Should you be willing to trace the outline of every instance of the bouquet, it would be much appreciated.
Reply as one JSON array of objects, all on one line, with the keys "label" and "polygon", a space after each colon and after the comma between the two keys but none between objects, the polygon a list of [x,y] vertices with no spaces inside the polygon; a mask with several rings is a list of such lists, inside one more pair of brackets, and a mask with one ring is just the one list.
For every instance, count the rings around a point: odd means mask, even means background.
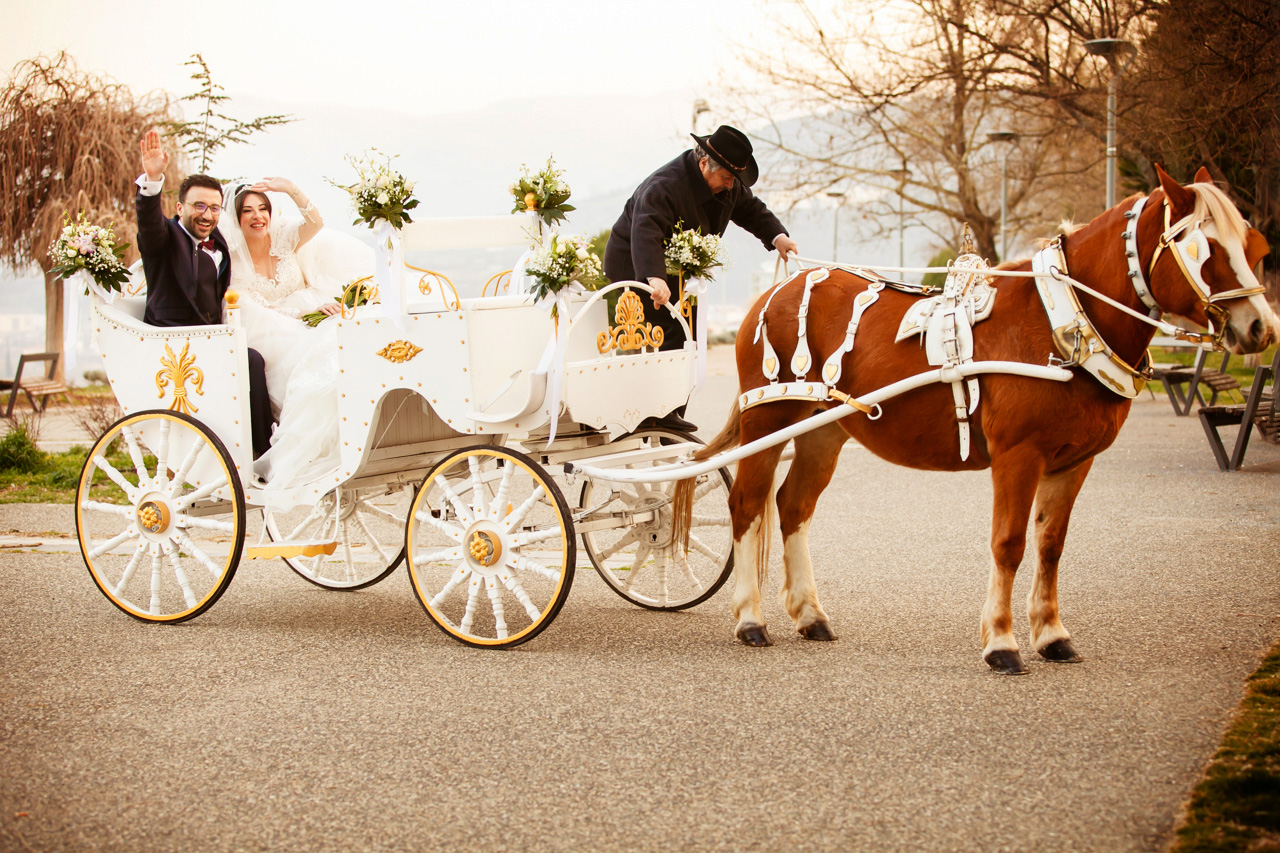
[{"label": "bouquet", "polygon": [[123,283],[129,278],[129,271],[123,262],[124,253],[129,244],[116,244],[113,229],[95,225],[86,220],[83,209],[72,223],[69,213],[64,214],[64,227],[50,248],[48,254],[54,265],[50,271],[64,280],[81,271],[87,272],[99,286],[107,290],[119,292]]},{"label": "bouquet", "polygon": [[[589,243],[583,236],[552,234],[547,242],[534,251],[526,264],[525,273],[537,281],[531,292],[538,302],[576,282],[588,290],[598,289],[604,282],[601,259],[590,249]],[[557,317],[557,310],[553,305],[552,316]]]},{"label": "bouquet", "polygon": [[349,156],[345,158],[356,170],[359,179],[355,184],[345,185],[329,180],[330,184],[350,193],[357,217],[352,224],[368,224],[372,229],[379,220],[389,222],[396,230],[413,221],[408,212],[418,205],[419,201],[411,196],[415,184],[391,168],[392,157],[381,154],[375,149],[371,150],[361,158]]},{"label": "bouquet", "polygon": [[535,210],[538,216],[549,226],[565,218],[566,213],[575,210],[574,206],[564,203],[570,198],[571,192],[569,187],[562,179],[562,172],[556,169],[552,158],[549,158],[546,165],[540,172],[531,175],[527,166],[522,165],[522,173],[519,179],[511,185],[509,189],[515,201],[512,213],[528,210]]},{"label": "bouquet", "polygon": [[[353,286],[365,279],[355,279],[347,286],[341,296],[334,297],[334,301],[348,309],[353,309],[366,304],[377,297],[377,289],[365,286]],[[314,328],[330,316],[320,311],[316,311],[301,315],[300,319],[308,325]]]},{"label": "bouquet", "polygon": [[665,254],[666,269],[669,274],[677,274],[681,281],[694,278],[709,280],[713,278],[711,272],[714,268],[724,265],[721,256],[722,242],[720,237],[713,235],[702,235],[699,230],[680,230],[683,222],[677,222],[675,233],[666,241]]}]

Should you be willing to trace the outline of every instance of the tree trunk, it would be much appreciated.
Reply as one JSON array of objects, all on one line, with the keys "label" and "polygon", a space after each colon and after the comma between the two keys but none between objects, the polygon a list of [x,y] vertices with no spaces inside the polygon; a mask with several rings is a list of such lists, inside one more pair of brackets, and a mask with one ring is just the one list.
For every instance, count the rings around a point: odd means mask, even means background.
[{"label": "tree trunk", "polygon": [[[62,354],[64,350],[64,285],[60,278],[49,272],[45,272],[46,318],[45,351]],[[65,382],[65,374],[63,360],[60,356],[56,365],[54,379],[59,382]]]}]

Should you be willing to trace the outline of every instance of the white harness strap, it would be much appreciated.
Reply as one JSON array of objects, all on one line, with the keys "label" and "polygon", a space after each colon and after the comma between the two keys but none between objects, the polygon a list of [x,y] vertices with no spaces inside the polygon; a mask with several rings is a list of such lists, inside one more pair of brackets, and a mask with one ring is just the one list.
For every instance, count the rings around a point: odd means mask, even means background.
[{"label": "white harness strap", "polygon": [[1137,230],[1138,220],[1149,197],[1143,196],[1123,216],[1130,222],[1122,235],[1124,239],[1126,260],[1129,270],[1128,274],[1136,293],[1149,310],[1149,316],[1153,319],[1159,318],[1163,312],[1150,292],[1146,277],[1142,271],[1137,242]]},{"label": "white harness strap", "polygon": [[807,317],[812,289],[815,284],[825,280],[829,277],[830,271],[825,268],[819,268],[811,271],[806,278],[802,299],[798,311],[797,343],[790,366],[792,372],[796,379],[803,379],[812,363],[812,358],[807,339]]},{"label": "white harness strap", "polygon": [[828,387],[835,388],[841,375],[843,357],[852,350],[857,330],[863,315],[867,308],[877,300],[885,285],[883,281],[875,281],[862,293],[855,297],[852,313],[842,345],[829,356],[821,371],[821,378]]},{"label": "white harness strap", "polygon": [[779,375],[780,367],[779,360],[768,338],[766,327],[766,315],[773,299],[781,289],[799,276],[799,271],[791,276],[791,277],[775,286],[772,290],[764,306],[759,315],[753,343],[763,342],[762,371],[766,378],[772,383],[776,383]]}]

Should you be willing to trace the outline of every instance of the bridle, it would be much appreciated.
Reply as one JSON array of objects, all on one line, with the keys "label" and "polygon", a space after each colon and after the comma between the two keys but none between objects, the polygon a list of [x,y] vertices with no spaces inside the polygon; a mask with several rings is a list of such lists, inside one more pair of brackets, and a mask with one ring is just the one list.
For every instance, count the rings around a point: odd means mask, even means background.
[{"label": "bridle", "polygon": [[1210,216],[1197,218],[1193,212],[1175,223],[1171,222],[1172,208],[1166,198],[1163,203],[1164,229],[1144,275],[1140,263],[1137,242],[1137,224],[1148,197],[1143,197],[1124,215],[1130,224],[1123,234],[1130,278],[1137,294],[1149,311],[1148,317],[1154,321],[1164,312],[1149,290],[1148,277],[1153,276],[1156,263],[1165,249],[1169,249],[1184,277],[1201,302],[1210,328],[1208,336],[1184,330],[1178,337],[1212,345],[1215,350],[1221,351],[1229,317],[1227,310],[1216,303],[1265,293],[1263,286],[1241,287],[1213,294],[1203,276],[1203,266],[1210,256],[1210,245],[1201,226],[1213,220]]}]

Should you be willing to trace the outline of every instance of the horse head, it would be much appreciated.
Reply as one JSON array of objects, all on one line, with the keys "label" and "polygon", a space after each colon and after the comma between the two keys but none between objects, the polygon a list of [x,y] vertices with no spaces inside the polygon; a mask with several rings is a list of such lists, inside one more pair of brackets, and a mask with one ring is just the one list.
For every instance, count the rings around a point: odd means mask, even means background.
[{"label": "horse head", "polygon": [[[1234,353],[1259,352],[1280,338],[1280,320],[1265,300],[1265,290],[1259,282],[1262,258],[1270,251],[1262,234],[1249,226],[1226,194],[1212,183],[1206,168],[1199,169],[1192,184],[1184,186],[1172,179],[1157,165],[1164,204],[1150,204],[1139,225],[1146,246],[1158,231],[1160,235],[1146,270],[1152,295],[1163,310],[1208,327]],[[1163,227],[1158,223],[1163,210]]]}]

